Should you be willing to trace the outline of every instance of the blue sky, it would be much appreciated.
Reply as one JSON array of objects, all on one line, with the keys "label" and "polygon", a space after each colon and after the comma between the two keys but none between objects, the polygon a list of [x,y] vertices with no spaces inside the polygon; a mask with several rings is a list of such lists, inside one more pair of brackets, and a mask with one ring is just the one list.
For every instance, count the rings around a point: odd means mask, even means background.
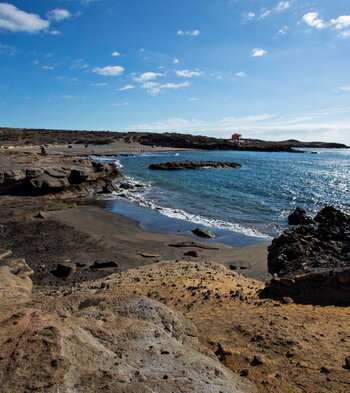
[{"label": "blue sky", "polygon": [[1,126],[69,129],[175,131],[226,137],[237,130],[245,136],[276,140],[290,138],[305,140],[329,140],[350,142],[350,0],[289,0],[54,0],[0,2],[0,122]]}]

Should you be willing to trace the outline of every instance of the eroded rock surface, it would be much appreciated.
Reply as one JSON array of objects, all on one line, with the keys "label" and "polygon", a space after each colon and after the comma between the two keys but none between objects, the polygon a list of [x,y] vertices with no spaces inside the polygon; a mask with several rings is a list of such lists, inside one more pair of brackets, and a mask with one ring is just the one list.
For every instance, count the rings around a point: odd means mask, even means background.
[{"label": "eroded rock surface", "polygon": [[51,297],[48,293],[36,296],[29,303],[16,306],[0,303],[0,375],[1,391],[5,393],[19,392],[65,393],[78,392],[90,393],[103,392],[152,392],[167,393],[171,392],[220,393],[257,392],[249,381],[245,381],[220,364],[209,350],[201,346],[197,338],[196,328],[180,313],[169,309],[161,303],[139,295],[124,295],[114,286],[113,293],[107,295],[97,290],[83,291],[78,290],[74,295]]},{"label": "eroded rock surface", "polygon": [[70,160],[64,159],[56,160],[48,158],[48,159],[33,163],[17,162],[1,164],[0,173],[0,194],[21,195],[42,195],[56,193],[71,190],[81,190],[90,186],[97,188],[108,187],[110,181],[121,176],[119,172],[115,166],[111,164],[105,164],[89,160],[82,160],[78,159]]},{"label": "eroded rock surface", "polygon": [[268,265],[269,273],[276,275],[267,286],[264,292],[267,296],[280,297],[290,296],[293,300],[303,303],[326,304],[335,304],[346,305],[350,304],[350,216],[330,206],[323,208],[312,220],[302,209],[297,209],[289,218],[290,224],[294,224],[279,237],[273,241],[269,248]]}]

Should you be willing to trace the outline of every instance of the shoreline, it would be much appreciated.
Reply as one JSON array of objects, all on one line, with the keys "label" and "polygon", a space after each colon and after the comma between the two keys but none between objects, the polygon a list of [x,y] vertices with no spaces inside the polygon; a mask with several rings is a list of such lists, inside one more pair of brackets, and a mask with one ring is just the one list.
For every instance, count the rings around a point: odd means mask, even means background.
[{"label": "shoreline", "polygon": [[[118,262],[121,271],[139,266],[165,260],[180,261],[207,261],[221,264],[229,269],[231,265],[235,265],[238,271],[252,278],[265,281],[268,276],[266,260],[267,254],[267,248],[270,242],[262,242],[240,247],[236,247],[220,242],[220,239],[213,239],[209,242],[204,239],[186,234],[179,234],[160,232],[153,232],[143,229],[138,221],[107,210],[101,206],[86,204],[71,210],[63,210],[51,213],[50,218],[84,232],[99,242],[104,243],[111,252],[106,252],[106,257],[113,255],[113,244],[118,244]],[[187,241],[201,243],[219,249],[217,250],[209,250],[199,249],[199,258],[183,256],[185,252],[195,249],[195,247],[177,248],[168,246],[170,244]],[[158,256],[145,258],[138,253],[144,253]]]}]

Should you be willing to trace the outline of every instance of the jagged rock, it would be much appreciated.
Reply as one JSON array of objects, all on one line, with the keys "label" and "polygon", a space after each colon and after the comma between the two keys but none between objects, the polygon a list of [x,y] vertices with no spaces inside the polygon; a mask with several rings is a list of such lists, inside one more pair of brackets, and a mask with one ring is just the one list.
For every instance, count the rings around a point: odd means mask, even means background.
[{"label": "jagged rock", "polygon": [[105,261],[99,262],[101,261],[95,261],[91,268],[96,269],[114,268],[118,268],[118,264],[114,261]]},{"label": "jagged rock", "polygon": [[297,209],[291,216],[292,227],[281,234],[278,238],[274,239],[269,249],[268,260],[268,269],[270,274],[275,275],[267,285],[262,295],[276,298],[291,297],[295,302],[311,304],[325,304],[346,305],[350,304],[350,216],[328,205],[319,212],[313,220],[305,214],[301,209]]},{"label": "jagged rock", "polygon": [[149,170],[178,170],[189,169],[193,170],[198,169],[214,168],[216,169],[221,168],[219,169],[228,168],[241,168],[241,164],[229,162],[205,161],[200,162],[186,161],[177,161],[175,162],[169,162],[149,165]]},{"label": "jagged rock", "polygon": [[345,358],[345,363],[344,368],[348,370],[350,370],[350,356],[349,356]]},{"label": "jagged rock", "polygon": [[185,254],[184,252],[184,256],[188,256],[197,258],[198,256],[199,258],[199,252],[196,250],[191,250],[187,251]]},{"label": "jagged rock", "polygon": [[309,217],[307,215],[304,209],[300,208],[297,208],[293,213],[289,215],[288,220],[289,225],[301,225],[314,224],[314,221]]},{"label": "jagged rock", "polygon": [[65,278],[65,279],[73,276],[76,270],[76,264],[70,262],[70,261],[66,261],[62,263],[60,263],[58,264],[55,271],[53,272],[56,276],[61,278]]},{"label": "jagged rock", "polygon": [[207,238],[215,238],[215,235],[210,231],[204,228],[200,228],[198,227],[191,231],[197,236]]},{"label": "jagged rock", "polygon": [[250,365],[254,367],[261,365],[265,364],[264,363],[264,362],[260,356],[254,356],[253,360],[251,361]]}]

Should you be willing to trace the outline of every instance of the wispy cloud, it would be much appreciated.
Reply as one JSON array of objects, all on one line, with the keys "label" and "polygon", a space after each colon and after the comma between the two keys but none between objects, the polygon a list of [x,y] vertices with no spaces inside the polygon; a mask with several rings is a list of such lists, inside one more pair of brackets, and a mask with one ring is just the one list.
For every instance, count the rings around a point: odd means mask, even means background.
[{"label": "wispy cloud", "polygon": [[263,9],[260,13],[252,12],[247,12],[243,13],[243,19],[248,20],[261,19],[265,19],[269,17],[275,13],[278,13],[286,10],[290,8],[292,6],[291,5],[290,1],[280,1],[275,7],[268,9]]},{"label": "wispy cloud", "polygon": [[124,68],[120,66],[107,66],[103,67],[96,67],[93,71],[94,73],[105,76],[118,76],[120,75],[124,72]]},{"label": "wispy cloud", "polygon": [[182,77],[188,78],[197,77],[203,75],[203,73],[202,71],[194,70],[196,71],[186,70],[178,70],[175,72],[177,76]]},{"label": "wispy cloud", "polygon": [[161,85],[160,88],[163,89],[179,89],[187,87],[191,85],[191,82],[187,81],[186,82],[180,83],[166,83]]},{"label": "wispy cloud", "polygon": [[178,36],[191,36],[196,37],[200,35],[201,34],[200,30],[196,29],[194,30],[185,30],[187,31],[182,30],[178,30],[177,33]]},{"label": "wispy cloud", "polygon": [[241,71],[242,72],[238,72],[237,71],[236,76],[240,78],[244,78],[248,76],[246,73]]},{"label": "wispy cloud", "polygon": [[118,89],[118,91],[125,91],[130,90],[135,88],[137,86],[135,86],[131,84],[128,84]]},{"label": "wispy cloud", "polygon": [[120,52],[116,51],[113,51],[111,54],[112,57],[119,57],[121,55]]},{"label": "wispy cloud", "polygon": [[38,14],[28,13],[19,9],[13,5],[8,3],[0,3],[0,29],[9,30],[7,31],[16,32],[36,33],[48,29],[50,24],[48,20],[42,19]]}]

